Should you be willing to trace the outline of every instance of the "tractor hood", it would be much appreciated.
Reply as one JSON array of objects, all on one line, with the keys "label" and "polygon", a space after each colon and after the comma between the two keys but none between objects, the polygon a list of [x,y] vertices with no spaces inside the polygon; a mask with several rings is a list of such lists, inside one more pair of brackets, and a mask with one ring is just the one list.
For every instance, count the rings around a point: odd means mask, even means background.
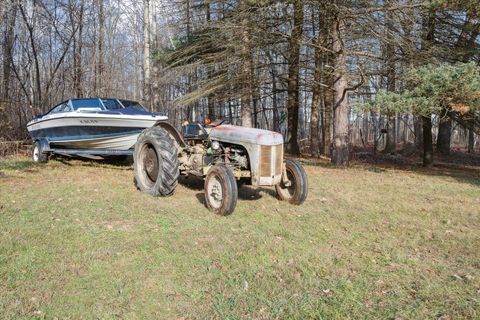
[{"label": "tractor hood", "polygon": [[227,142],[235,144],[240,144],[247,143],[261,145],[276,145],[283,144],[283,138],[281,134],[276,132],[266,130],[230,125],[220,125],[220,126],[212,128],[208,137],[212,140]]}]

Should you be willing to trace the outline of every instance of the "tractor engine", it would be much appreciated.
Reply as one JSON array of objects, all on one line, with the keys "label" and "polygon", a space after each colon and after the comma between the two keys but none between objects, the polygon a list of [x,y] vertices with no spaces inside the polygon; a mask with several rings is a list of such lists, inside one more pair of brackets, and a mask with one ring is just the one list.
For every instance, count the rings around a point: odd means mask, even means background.
[{"label": "tractor engine", "polygon": [[226,143],[221,143],[215,140],[211,143],[211,147],[213,158],[213,163],[216,164],[223,163],[229,165],[232,169],[236,170],[240,170],[249,169],[248,153],[243,146]]}]

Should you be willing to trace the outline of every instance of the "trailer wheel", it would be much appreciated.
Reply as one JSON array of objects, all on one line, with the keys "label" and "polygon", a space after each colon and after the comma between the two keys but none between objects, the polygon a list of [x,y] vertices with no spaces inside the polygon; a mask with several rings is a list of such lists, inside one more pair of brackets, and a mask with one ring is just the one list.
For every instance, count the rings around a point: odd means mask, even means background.
[{"label": "trailer wheel", "polygon": [[291,184],[287,187],[283,182],[281,182],[275,186],[276,191],[279,198],[292,204],[299,205],[303,203],[306,199],[308,192],[308,182],[306,174],[304,169],[301,164],[297,161],[289,159],[285,161],[285,166],[287,177]]},{"label": "trailer wheel", "polygon": [[234,211],[237,202],[238,192],[236,180],[230,168],[222,164],[212,166],[207,175],[205,181],[204,189],[206,204],[209,209],[216,214],[224,216],[230,214]]},{"label": "trailer wheel", "polygon": [[39,141],[35,141],[33,145],[32,154],[32,160],[36,163],[47,163],[48,161],[48,154],[44,153],[43,152],[41,145]]},{"label": "trailer wheel", "polygon": [[178,182],[179,170],[179,162],[176,148],[172,139],[166,130],[159,127],[152,127],[144,130],[139,136],[135,145],[134,156],[134,182],[138,190],[153,196],[168,196],[173,194]]}]

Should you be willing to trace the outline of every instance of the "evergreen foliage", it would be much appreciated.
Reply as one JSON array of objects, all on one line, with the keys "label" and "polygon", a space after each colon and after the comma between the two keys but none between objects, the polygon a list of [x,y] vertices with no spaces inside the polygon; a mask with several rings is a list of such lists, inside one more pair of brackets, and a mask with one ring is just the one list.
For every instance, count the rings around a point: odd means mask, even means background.
[{"label": "evergreen foliage", "polygon": [[451,111],[464,115],[470,112],[478,112],[480,109],[480,69],[475,63],[459,63],[455,64],[446,64],[436,65],[430,64],[420,67],[410,69],[406,76],[407,89],[400,93],[380,91],[374,100],[367,104],[362,105],[361,108],[370,108],[378,112],[385,113],[401,112],[404,113],[410,112],[418,115],[429,116],[432,114],[443,116],[444,110]]}]

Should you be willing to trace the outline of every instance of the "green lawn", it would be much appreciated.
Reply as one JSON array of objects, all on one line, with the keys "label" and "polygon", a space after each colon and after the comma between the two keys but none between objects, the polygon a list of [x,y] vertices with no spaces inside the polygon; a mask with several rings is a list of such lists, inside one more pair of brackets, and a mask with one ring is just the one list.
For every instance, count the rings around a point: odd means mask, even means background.
[{"label": "green lawn", "polygon": [[97,319],[126,318],[170,319],[175,318],[198,319],[212,318],[225,319],[358,319],[371,318],[394,319],[439,319],[480,318],[480,168],[467,170],[390,168],[359,166],[347,170],[332,168],[325,164],[306,165],[310,185],[308,202],[298,208],[276,200],[273,190],[242,187],[236,211],[229,217],[214,216],[203,206],[202,181],[182,180],[175,195],[169,198],[153,198],[138,192],[133,185],[132,168],[98,162],[52,161],[45,165],[35,165],[25,158],[0,160],[0,318]]}]

